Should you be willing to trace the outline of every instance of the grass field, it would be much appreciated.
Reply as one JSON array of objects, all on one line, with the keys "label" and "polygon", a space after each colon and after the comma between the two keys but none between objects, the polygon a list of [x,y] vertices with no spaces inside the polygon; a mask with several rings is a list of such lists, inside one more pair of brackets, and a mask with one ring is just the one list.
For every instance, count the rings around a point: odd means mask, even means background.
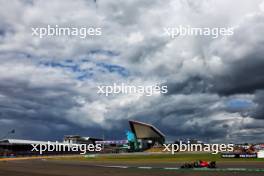
[{"label": "grass field", "polygon": [[214,155],[209,153],[199,153],[195,154],[191,153],[178,153],[174,155],[168,154],[157,154],[141,155],[137,154],[129,155],[124,154],[120,155],[116,154],[117,155],[93,155],[89,156],[89,155],[77,157],[57,158],[55,159],[72,160],[93,161],[93,162],[100,161],[108,162],[129,163],[146,163],[144,162],[151,163],[164,162],[168,163],[173,162],[185,162],[199,160],[215,161],[220,162],[218,161],[225,162],[231,161],[240,162],[238,161],[245,162],[249,162],[253,161],[264,162],[264,159],[256,158],[223,158],[218,154]]}]

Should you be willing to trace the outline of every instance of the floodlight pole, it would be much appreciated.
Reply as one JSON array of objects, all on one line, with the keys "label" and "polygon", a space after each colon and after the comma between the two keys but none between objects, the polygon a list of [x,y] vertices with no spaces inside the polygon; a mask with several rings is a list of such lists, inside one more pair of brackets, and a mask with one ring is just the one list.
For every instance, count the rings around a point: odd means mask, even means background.
[{"label": "floodlight pole", "polygon": [[6,135],[2,136],[0,139],[0,140],[4,139],[10,135],[10,134],[14,134],[15,132],[14,128],[13,130],[7,132]]}]

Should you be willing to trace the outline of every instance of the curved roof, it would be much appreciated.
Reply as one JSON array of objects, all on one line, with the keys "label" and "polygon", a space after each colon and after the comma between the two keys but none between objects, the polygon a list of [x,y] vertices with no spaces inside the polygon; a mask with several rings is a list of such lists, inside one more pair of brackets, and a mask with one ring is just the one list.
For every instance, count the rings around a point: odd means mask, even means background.
[{"label": "curved roof", "polygon": [[136,136],[136,137],[140,139],[143,138],[158,138],[156,137],[163,138],[164,140],[165,136],[159,129],[158,129],[154,126],[153,125],[141,122],[132,120],[130,120],[129,123],[132,131]]}]

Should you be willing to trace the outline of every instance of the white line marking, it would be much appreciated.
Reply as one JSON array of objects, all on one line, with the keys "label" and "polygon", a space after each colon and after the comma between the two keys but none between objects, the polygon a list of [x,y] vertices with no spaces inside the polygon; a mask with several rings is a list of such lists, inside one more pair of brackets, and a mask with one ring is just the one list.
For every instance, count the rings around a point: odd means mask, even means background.
[{"label": "white line marking", "polygon": [[122,168],[129,168],[126,166],[109,166],[109,167]]},{"label": "white line marking", "polygon": [[[218,168],[214,169],[204,168],[191,168],[190,170],[196,171],[200,170],[201,171],[209,171],[207,170],[214,171],[240,171],[244,172],[242,171],[257,172],[264,172],[264,169],[259,169],[243,168]],[[109,168],[120,168],[125,169],[130,168],[147,169],[154,169],[153,167],[145,166],[140,166],[136,167],[132,166],[128,166],[112,165],[96,165],[94,166]],[[156,169],[173,170],[179,170],[182,168],[176,167],[163,167],[165,168],[159,167],[161,168],[156,168]]]},{"label": "white line marking", "polygon": [[237,171],[246,171],[248,169],[244,168],[227,168],[224,170]]},{"label": "white line marking", "polygon": [[113,166],[109,165],[111,166],[105,165],[97,165],[97,166],[111,168],[124,168],[125,169],[130,167],[127,166]]},{"label": "white line marking", "polygon": [[169,167],[168,168],[164,168],[162,169],[169,170],[177,170],[181,168],[177,168]]},{"label": "white line marking", "polygon": [[140,169],[152,169],[152,167],[137,167]]}]

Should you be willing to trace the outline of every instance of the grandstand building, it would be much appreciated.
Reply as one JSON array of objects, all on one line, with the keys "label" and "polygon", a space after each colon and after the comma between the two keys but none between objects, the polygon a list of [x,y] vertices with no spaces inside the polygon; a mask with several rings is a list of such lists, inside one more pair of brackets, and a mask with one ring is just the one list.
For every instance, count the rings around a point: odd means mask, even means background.
[{"label": "grandstand building", "polygon": [[150,148],[154,146],[162,145],[165,141],[165,136],[160,130],[153,126],[153,125],[137,121],[130,120],[129,122],[131,130],[135,135],[136,138],[140,145],[139,144],[140,149],[145,149]]},{"label": "grandstand building", "polygon": [[64,137],[63,142],[66,143],[84,144],[95,144],[97,140],[98,141],[102,141],[102,139],[90,137],[83,137],[79,135],[67,135],[65,136]]}]

